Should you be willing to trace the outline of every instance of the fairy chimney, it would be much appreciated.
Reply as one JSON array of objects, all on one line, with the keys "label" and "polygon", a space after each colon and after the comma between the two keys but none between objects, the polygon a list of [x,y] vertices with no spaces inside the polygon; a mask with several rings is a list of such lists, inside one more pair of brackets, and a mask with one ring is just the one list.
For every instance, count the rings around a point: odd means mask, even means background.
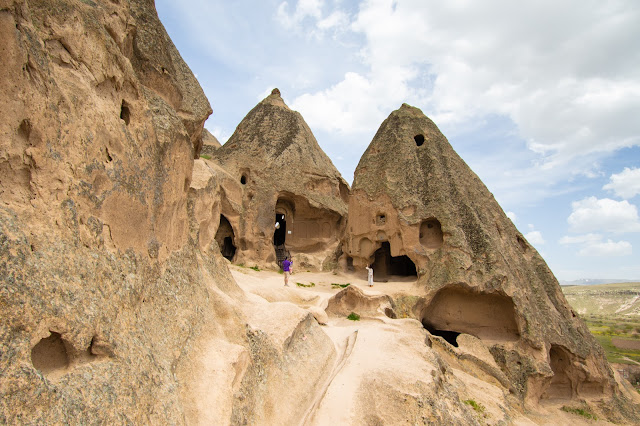
[{"label": "fairy chimney", "polygon": [[575,399],[596,395],[611,395],[615,386],[613,376],[600,347],[566,301],[556,279],[542,258],[517,229],[482,182],[457,154],[435,124],[417,108],[404,104],[384,121],[358,164],[350,197],[344,258],[358,270],[372,263],[376,280],[384,280],[389,275],[414,276],[427,294],[414,310],[417,317],[432,334],[455,338],[460,333],[471,334],[484,341],[518,392],[527,402],[536,403],[549,399]]},{"label": "fairy chimney", "polygon": [[[213,152],[212,159],[237,179],[242,188],[242,211],[235,220],[228,219],[233,235],[236,262],[268,265],[281,261],[284,255],[292,255],[297,266],[315,269],[334,267],[344,226],[343,219],[346,215],[349,187],[319,145],[305,121],[299,113],[290,109],[284,102],[277,88],[247,114],[229,140],[220,148]],[[226,224],[224,214],[220,222]]]}]

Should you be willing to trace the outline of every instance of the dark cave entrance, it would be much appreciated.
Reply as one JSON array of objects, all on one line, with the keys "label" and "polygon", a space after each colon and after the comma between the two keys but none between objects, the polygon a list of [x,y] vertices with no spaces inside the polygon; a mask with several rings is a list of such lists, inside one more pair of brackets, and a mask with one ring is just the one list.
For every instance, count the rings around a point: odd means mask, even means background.
[{"label": "dark cave entrance", "polygon": [[436,328],[427,322],[423,321],[422,323],[424,328],[431,334],[437,336],[441,337],[450,344],[455,347],[458,347],[457,338],[461,333],[459,332],[447,330],[440,330]]},{"label": "dark cave entrance", "polygon": [[285,244],[286,236],[286,224],[285,215],[278,212],[275,216],[275,228],[273,240],[273,244],[276,246],[281,246]]},{"label": "dark cave entrance", "polygon": [[390,242],[384,241],[381,246],[374,254],[374,260],[373,264],[374,274],[374,281],[386,280],[391,275],[407,277],[412,276],[417,276],[417,273],[415,265],[408,256],[404,255],[395,257],[391,256]]},{"label": "dark cave entrance", "polygon": [[232,261],[235,255],[236,251],[236,247],[234,243],[234,234],[233,229],[229,221],[224,215],[220,215],[220,223],[218,229],[216,233],[215,239],[219,246],[222,254],[228,260]]}]

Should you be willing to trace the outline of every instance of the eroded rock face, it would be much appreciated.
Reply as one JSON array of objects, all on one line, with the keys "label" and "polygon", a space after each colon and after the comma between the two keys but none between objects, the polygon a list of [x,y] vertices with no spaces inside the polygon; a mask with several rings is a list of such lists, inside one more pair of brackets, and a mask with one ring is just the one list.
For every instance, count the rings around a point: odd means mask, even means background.
[{"label": "eroded rock face", "polygon": [[202,147],[201,154],[210,156],[215,150],[221,147],[221,145],[217,138],[212,134],[205,128],[202,132]]},{"label": "eroded rock face", "polygon": [[[2,47],[0,66],[0,102],[3,106],[0,127],[0,364],[2,368],[0,391],[0,423],[64,424],[73,423],[179,423],[184,419],[176,369],[190,358],[192,340],[213,322],[217,315],[211,308],[212,294],[203,281],[203,270],[232,293],[234,283],[215,252],[204,253],[200,270],[188,210],[188,197],[194,156],[198,154],[202,125],[211,110],[201,89],[160,24],[152,1],[34,1],[0,1],[0,36]],[[227,313],[230,335],[234,335],[234,315]],[[238,341],[242,341],[245,329],[238,323]]]},{"label": "eroded rock face", "polygon": [[234,213],[241,213],[237,220],[227,217],[236,239],[235,262],[263,265],[271,265],[283,259],[278,258],[274,246],[278,246],[281,253],[290,252],[294,257],[294,266],[317,269],[334,267],[339,242],[344,228],[343,219],[347,210],[346,204],[349,188],[324,152],[320,148],[311,131],[299,113],[289,109],[282,99],[277,88],[259,104],[243,120],[229,140],[220,148],[213,152],[213,160],[218,163],[242,185],[242,209]]},{"label": "eroded rock face", "polygon": [[521,397],[531,404],[559,398],[567,400],[590,397],[611,397],[616,391],[614,378],[600,347],[567,303],[555,278],[543,260],[506,216],[489,191],[455,152],[433,122],[418,109],[405,104],[384,121],[358,165],[350,198],[344,261],[358,269],[373,263],[376,279],[384,279],[386,275],[415,275],[428,294],[415,310],[417,317],[431,333],[452,338],[461,333],[473,335],[485,343]]}]

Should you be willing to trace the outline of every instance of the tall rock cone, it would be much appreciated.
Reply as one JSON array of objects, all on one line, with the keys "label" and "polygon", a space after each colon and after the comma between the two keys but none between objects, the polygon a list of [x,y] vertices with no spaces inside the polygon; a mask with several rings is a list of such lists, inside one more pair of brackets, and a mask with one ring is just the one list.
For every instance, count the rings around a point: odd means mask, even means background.
[{"label": "tall rock cone", "polygon": [[386,275],[414,275],[425,291],[424,299],[414,307],[414,313],[432,335],[439,335],[455,344],[456,336],[464,332],[481,339],[509,380],[513,390],[529,406],[551,402],[581,399],[606,399],[615,402],[615,407],[627,407],[601,348],[566,301],[554,276],[541,257],[516,228],[481,181],[456,153],[434,123],[417,108],[404,104],[384,121],[358,164],[350,197],[345,254],[357,269],[373,263],[375,280],[384,279]]},{"label": "tall rock cone", "polygon": [[290,254],[294,256],[294,264],[308,268],[327,268],[335,265],[336,254],[344,227],[343,220],[347,213],[348,186],[325,153],[321,149],[307,124],[299,113],[290,109],[281,98],[279,90],[275,90],[247,114],[229,140],[212,154],[213,159],[242,184],[242,205],[223,214],[220,225],[230,223],[235,250],[234,261],[246,263],[271,264]]}]

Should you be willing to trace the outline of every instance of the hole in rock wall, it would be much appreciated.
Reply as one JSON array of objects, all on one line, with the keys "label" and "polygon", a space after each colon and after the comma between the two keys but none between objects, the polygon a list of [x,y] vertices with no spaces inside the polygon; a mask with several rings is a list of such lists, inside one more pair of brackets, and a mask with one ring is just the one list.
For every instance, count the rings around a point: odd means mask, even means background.
[{"label": "hole in rock wall", "polygon": [[434,218],[430,218],[423,221],[420,227],[419,236],[420,243],[425,247],[435,249],[441,247],[443,243],[443,235],[440,222]]},{"label": "hole in rock wall", "polygon": [[443,337],[445,341],[446,341],[453,346],[458,348],[457,338],[461,333],[453,331],[447,330],[440,330],[435,328],[429,324],[425,324],[423,321],[423,327],[431,334],[437,336]]},{"label": "hole in rock wall", "polygon": [[551,345],[549,353],[549,364],[553,372],[553,376],[550,381],[547,388],[542,395],[541,399],[546,400],[568,400],[576,397],[597,397],[602,395],[604,391],[604,386],[602,382],[586,380],[586,376],[583,370],[580,366],[584,364],[580,359],[566,348],[559,345]]},{"label": "hole in rock wall", "polygon": [[549,354],[549,360],[550,366],[553,372],[553,376],[549,385],[542,397],[544,399],[571,399],[573,394],[571,381],[569,376],[567,373],[571,366],[570,354],[567,350],[560,346],[552,345]]},{"label": "hole in rock wall", "polygon": [[346,266],[348,271],[354,271],[353,260],[354,259],[350,256],[347,256],[346,261]]},{"label": "hole in rock wall", "polygon": [[246,185],[247,181],[247,179],[246,175],[243,174],[240,179],[240,183],[243,185]]},{"label": "hole in rock wall", "polygon": [[220,215],[220,223],[217,231],[215,237],[216,242],[217,242],[223,256],[224,257],[229,260],[232,261],[235,255],[236,251],[235,241],[233,229],[230,223],[224,215]]},{"label": "hole in rock wall", "polygon": [[414,141],[415,141],[417,146],[420,146],[424,144],[425,139],[424,135],[420,134],[414,136]]},{"label": "hole in rock wall", "polygon": [[422,323],[427,330],[440,330],[449,332],[464,333],[475,336],[483,340],[502,341],[514,341],[519,339],[519,331],[515,316],[515,308],[511,297],[498,294],[479,293],[462,286],[450,286],[439,290],[427,307],[423,310]]},{"label": "hole in rock wall", "polygon": [[40,340],[32,349],[31,354],[32,365],[46,376],[54,375],[55,373],[64,372],[69,366],[69,358],[65,344],[60,334],[52,331],[49,337]]},{"label": "hole in rock wall", "polygon": [[130,121],[130,109],[127,103],[124,100],[122,101],[120,118],[124,121],[126,125],[129,125]]},{"label": "hole in rock wall", "polygon": [[381,213],[381,214],[376,215],[376,217],[375,221],[376,225],[381,226],[385,224],[386,222],[386,215]]},{"label": "hole in rock wall", "polygon": [[391,256],[390,243],[386,240],[374,254],[374,263],[373,261],[374,277],[375,281],[387,279],[386,278],[391,275],[402,276],[417,276],[417,273],[415,265],[409,257],[405,255],[395,257]]}]

